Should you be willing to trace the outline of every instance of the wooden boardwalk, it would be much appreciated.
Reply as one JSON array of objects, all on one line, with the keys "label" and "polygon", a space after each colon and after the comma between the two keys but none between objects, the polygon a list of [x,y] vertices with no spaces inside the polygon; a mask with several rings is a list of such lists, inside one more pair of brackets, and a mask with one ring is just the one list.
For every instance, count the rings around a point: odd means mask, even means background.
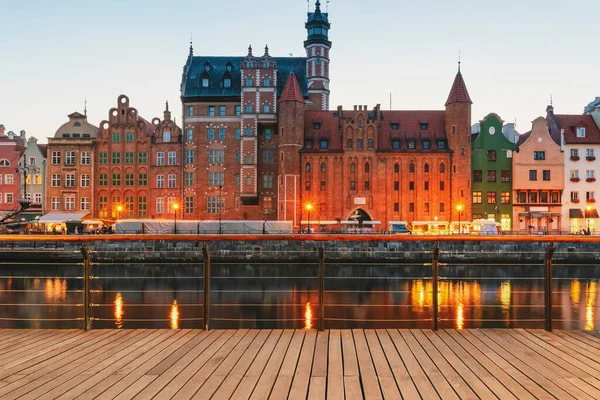
[{"label": "wooden boardwalk", "polygon": [[532,399],[536,398],[581,399],[600,399],[600,339],[579,331],[505,330],[360,330],[315,330],[221,330],[206,332],[198,330],[99,330],[88,332],[73,330],[0,330],[0,399],[152,399],[228,399],[323,399],[406,399],[467,398]]}]

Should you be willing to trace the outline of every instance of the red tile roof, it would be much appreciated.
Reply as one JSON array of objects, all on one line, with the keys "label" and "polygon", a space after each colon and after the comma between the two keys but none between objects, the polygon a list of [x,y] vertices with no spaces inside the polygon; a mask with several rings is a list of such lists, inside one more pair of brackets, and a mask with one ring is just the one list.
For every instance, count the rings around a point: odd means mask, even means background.
[{"label": "red tile roof", "polygon": [[[600,144],[600,130],[593,119],[592,115],[561,115],[555,114],[555,117],[558,123],[560,129],[564,129],[564,139],[566,144]],[[576,130],[579,127],[585,127],[585,137],[577,137]]]},{"label": "red tile roof", "polygon": [[295,101],[301,103],[305,103],[304,99],[301,93],[300,87],[295,74],[291,73],[288,78],[281,95],[279,102],[286,101]]},{"label": "red tile roof", "polygon": [[41,153],[44,158],[47,158],[47,144],[38,144],[38,147]]},{"label": "red tile roof", "polygon": [[463,102],[468,102],[472,104],[472,102],[468,93],[465,82],[464,81],[461,72],[459,71],[456,76],[446,103],[444,104],[447,105],[452,103]]},{"label": "red tile roof", "polygon": [[531,131],[529,131],[523,134],[519,135],[519,138],[517,143],[517,147],[520,147],[531,135]]}]

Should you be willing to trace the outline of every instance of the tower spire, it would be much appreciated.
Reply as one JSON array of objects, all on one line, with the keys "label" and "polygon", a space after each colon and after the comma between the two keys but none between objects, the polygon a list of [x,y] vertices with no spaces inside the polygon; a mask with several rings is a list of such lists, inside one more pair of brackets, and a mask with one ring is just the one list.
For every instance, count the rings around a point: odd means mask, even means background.
[{"label": "tower spire", "polygon": [[269,50],[268,45],[265,45],[265,51],[264,56],[267,57],[269,56]]},{"label": "tower spire", "polygon": [[461,65],[461,53],[459,49],[458,58],[458,73],[462,72],[461,71],[460,69]]},{"label": "tower spire", "polygon": [[84,117],[85,115],[87,119],[87,99],[85,99],[84,102]]},{"label": "tower spire", "polygon": [[320,5],[320,1],[318,0],[317,0],[315,6],[315,13],[321,13]]},{"label": "tower spire", "polygon": [[168,100],[166,102],[166,111],[169,111],[169,107]]},{"label": "tower spire", "polygon": [[253,46],[249,45],[248,50],[248,56],[253,56],[252,51],[252,47]]}]

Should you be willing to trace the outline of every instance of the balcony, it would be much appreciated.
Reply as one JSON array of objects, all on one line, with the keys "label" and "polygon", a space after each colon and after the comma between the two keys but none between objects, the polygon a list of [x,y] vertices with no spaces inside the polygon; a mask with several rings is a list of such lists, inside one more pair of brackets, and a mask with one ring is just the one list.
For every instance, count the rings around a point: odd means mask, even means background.
[{"label": "balcony", "polygon": [[590,199],[586,199],[586,203],[595,203],[596,201],[596,200],[592,198]]},{"label": "balcony", "polygon": [[595,182],[596,180],[596,178],[592,177],[588,178],[586,178],[586,182]]},{"label": "balcony", "polygon": [[579,182],[580,180],[581,179],[577,177],[574,177],[570,178],[570,181],[573,182]]},{"label": "balcony", "polygon": [[589,161],[595,161],[596,159],[596,157],[594,156],[586,156],[586,160]]},{"label": "balcony", "polygon": [[571,156],[570,159],[572,161],[579,161],[580,159],[580,157],[578,156]]},{"label": "balcony", "polygon": [[572,198],[571,203],[578,203],[581,201],[578,199],[573,199]]}]

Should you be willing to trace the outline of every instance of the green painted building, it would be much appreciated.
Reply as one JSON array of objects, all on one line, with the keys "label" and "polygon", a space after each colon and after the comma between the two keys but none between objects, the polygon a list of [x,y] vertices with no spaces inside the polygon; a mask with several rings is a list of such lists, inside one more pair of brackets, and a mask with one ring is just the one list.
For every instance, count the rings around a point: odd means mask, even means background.
[{"label": "green painted building", "polygon": [[[472,206],[473,220],[482,219],[493,220],[500,224],[502,231],[512,230],[512,183],[513,179],[512,162],[513,153],[516,149],[516,144],[507,139],[503,132],[503,122],[497,114],[490,113],[480,121],[479,132],[472,135]],[[473,229],[478,229],[476,224]]]}]

